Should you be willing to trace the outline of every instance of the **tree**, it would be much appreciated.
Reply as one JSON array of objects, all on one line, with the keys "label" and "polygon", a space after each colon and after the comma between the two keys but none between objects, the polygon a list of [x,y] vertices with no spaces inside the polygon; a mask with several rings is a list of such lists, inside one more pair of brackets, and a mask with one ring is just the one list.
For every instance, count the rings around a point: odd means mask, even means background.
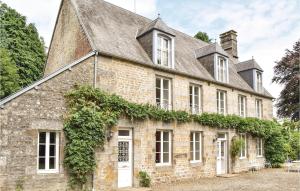
[{"label": "tree", "polygon": [[5,97],[13,92],[14,92],[19,89],[19,85],[17,81],[19,80],[18,70],[16,66],[11,59],[7,50],[2,48],[0,48],[0,97]]},{"label": "tree", "polygon": [[[20,87],[24,87],[41,78],[42,77],[44,65],[46,58],[43,39],[39,37],[38,32],[33,23],[26,24],[26,17],[21,15],[15,10],[9,7],[5,4],[0,2],[0,48],[6,49],[10,58],[6,60],[11,62],[5,62],[5,66],[9,68],[13,68],[13,66],[7,66],[10,65],[14,65],[17,69],[18,78],[15,79]],[[14,88],[12,89],[8,87],[1,87],[11,91],[16,89]],[[12,77],[7,77],[6,79],[12,79]],[[3,82],[1,80],[1,84],[7,84]],[[6,94],[1,96],[2,99],[8,92]],[[13,74],[13,72],[9,72],[11,73],[6,74]],[[2,80],[5,78],[0,78]]]},{"label": "tree", "polygon": [[203,32],[199,31],[194,37],[205,42],[210,43],[212,42],[212,38],[211,40],[206,32]]},{"label": "tree", "polygon": [[276,114],[280,117],[286,117],[298,121],[300,113],[299,114],[300,109],[299,96],[299,81],[300,75],[299,77],[300,61],[300,40],[294,44],[292,51],[286,50],[285,56],[281,58],[281,60],[276,62],[276,66],[274,68],[274,76],[272,82],[284,85],[284,87],[280,94],[279,98],[277,100],[276,106],[278,109]]}]

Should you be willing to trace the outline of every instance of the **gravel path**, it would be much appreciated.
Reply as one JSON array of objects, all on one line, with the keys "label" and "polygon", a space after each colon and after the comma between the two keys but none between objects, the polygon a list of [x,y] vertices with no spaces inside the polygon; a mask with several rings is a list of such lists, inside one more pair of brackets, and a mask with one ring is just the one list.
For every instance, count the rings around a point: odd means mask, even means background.
[{"label": "gravel path", "polygon": [[284,171],[283,169],[264,169],[257,172],[251,173],[243,173],[237,176],[228,178],[215,177],[213,178],[204,178],[194,182],[189,182],[177,184],[167,185],[162,185],[154,187],[152,191],[300,191],[300,173],[292,172],[289,173]]}]

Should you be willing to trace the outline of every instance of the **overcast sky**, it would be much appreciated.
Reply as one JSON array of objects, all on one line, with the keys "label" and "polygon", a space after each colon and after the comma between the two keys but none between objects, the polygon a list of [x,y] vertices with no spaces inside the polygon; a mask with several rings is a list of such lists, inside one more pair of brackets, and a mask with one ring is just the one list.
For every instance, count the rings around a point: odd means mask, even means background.
[{"label": "overcast sky", "polygon": [[[293,44],[300,38],[300,0],[216,0],[212,1],[202,0],[136,0],[136,12],[154,20],[159,12],[162,19],[171,27],[193,36],[198,31],[203,31],[208,33],[211,38],[219,40],[218,38],[220,33],[233,29],[238,32],[238,52],[240,61],[248,60],[253,56],[256,61],[260,64],[264,71],[263,77],[264,81],[264,85],[274,97],[278,97],[281,87],[275,84],[271,84],[274,62],[280,59],[284,54],[286,49],[292,49]],[[60,2],[60,0],[1,0],[28,18],[28,22],[36,23],[35,24],[40,34],[45,40],[47,46],[49,46]],[[134,12],[134,0],[107,0],[110,2]]]}]

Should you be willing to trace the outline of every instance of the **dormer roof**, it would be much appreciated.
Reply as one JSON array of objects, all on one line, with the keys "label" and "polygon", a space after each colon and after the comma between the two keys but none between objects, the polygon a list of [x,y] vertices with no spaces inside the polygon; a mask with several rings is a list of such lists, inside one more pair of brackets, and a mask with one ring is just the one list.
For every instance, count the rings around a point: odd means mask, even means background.
[{"label": "dormer roof", "polygon": [[138,31],[137,37],[139,37],[155,29],[168,34],[172,36],[175,36],[175,34],[172,29],[167,26],[162,20],[159,16],[158,18],[154,20],[148,24],[140,28]]},{"label": "dormer roof", "polygon": [[223,50],[223,48],[219,45],[217,44],[219,43],[211,43],[213,44],[209,44],[200,48],[196,50],[195,51],[196,57],[199,58],[215,53],[221,54],[222,55],[226,57],[229,57],[227,52]]},{"label": "dormer roof", "polygon": [[237,64],[236,65],[237,70],[238,72],[254,69],[256,69],[262,72],[263,72],[263,70],[259,65],[254,59],[250,59],[252,60],[248,60],[246,61],[240,62]]}]

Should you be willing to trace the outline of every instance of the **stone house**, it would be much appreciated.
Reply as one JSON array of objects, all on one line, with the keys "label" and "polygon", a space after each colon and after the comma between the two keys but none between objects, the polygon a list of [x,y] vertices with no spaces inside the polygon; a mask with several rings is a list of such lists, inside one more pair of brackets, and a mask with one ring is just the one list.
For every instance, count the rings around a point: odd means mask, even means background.
[{"label": "stone house", "polygon": [[[243,117],[256,117],[264,119],[272,119],[272,97],[263,86],[263,71],[254,59],[242,62],[238,60],[237,33],[233,30],[220,34],[220,44],[203,42],[169,27],[159,18],[151,20],[101,0],[62,0],[48,54],[47,62],[42,79],[12,95],[0,101],[0,190],[14,190],[19,185],[25,190],[66,190],[68,186],[68,176],[63,165],[65,139],[63,131],[63,124],[67,109],[64,96],[75,84],[88,84],[111,93],[115,93],[132,102],[139,103],[149,103],[168,110],[184,110],[196,114],[207,113],[234,114]],[[142,122],[133,122],[122,118],[116,127],[112,129],[110,140],[105,143],[104,149],[96,152],[97,166],[91,181],[91,187],[95,190],[115,190],[121,187],[139,187],[137,173],[143,169],[151,176],[152,184],[168,183],[243,171],[247,170],[251,164],[264,165],[263,140],[244,134],[239,134],[234,130],[210,128],[193,123],[179,124],[147,120]],[[229,148],[233,136],[239,136],[246,142],[237,161],[233,162],[229,156]]]}]

